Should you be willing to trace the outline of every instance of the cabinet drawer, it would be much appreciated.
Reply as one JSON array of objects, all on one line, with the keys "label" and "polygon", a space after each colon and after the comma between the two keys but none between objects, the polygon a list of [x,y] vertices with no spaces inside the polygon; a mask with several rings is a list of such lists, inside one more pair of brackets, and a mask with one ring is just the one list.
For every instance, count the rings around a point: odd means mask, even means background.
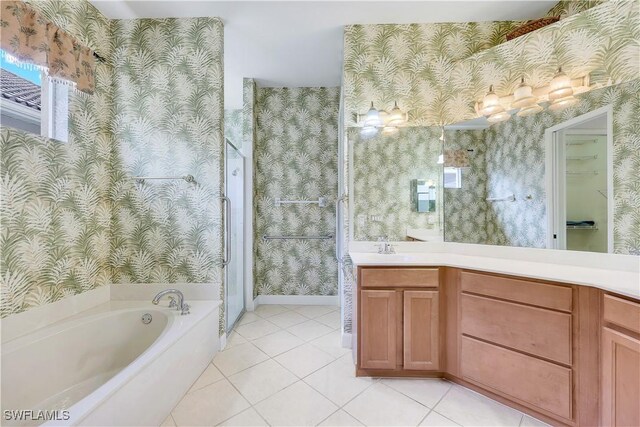
[{"label": "cabinet drawer", "polygon": [[464,294],[461,297],[461,332],[482,339],[568,365],[572,362],[571,354],[572,344],[571,315],[534,307],[472,295]]},{"label": "cabinet drawer", "polygon": [[604,294],[603,315],[604,320],[627,329],[636,333],[640,333],[640,304],[635,303],[613,296]]},{"label": "cabinet drawer", "polygon": [[534,409],[543,410],[569,420],[572,418],[572,370],[535,358],[466,337],[462,337],[461,346],[461,372],[464,379],[473,381],[489,388],[489,389],[518,401]]},{"label": "cabinet drawer", "polygon": [[360,273],[361,287],[376,288],[401,287],[424,287],[437,288],[439,285],[439,268],[361,268]]},{"label": "cabinet drawer", "polygon": [[529,304],[562,311],[571,312],[572,308],[572,288],[517,279],[472,272],[466,271],[461,272],[461,287],[463,291]]}]

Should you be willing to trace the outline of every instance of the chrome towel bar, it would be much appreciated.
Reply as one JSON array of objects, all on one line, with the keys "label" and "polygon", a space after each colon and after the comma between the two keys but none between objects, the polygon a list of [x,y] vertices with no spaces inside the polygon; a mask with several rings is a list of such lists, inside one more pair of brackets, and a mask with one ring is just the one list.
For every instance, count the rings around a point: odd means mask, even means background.
[{"label": "chrome towel bar", "polygon": [[511,194],[511,195],[503,197],[495,198],[486,198],[486,201],[493,202],[507,201],[512,202],[516,201],[515,195],[513,194]]},{"label": "chrome towel bar", "polygon": [[193,175],[187,175],[183,176],[167,176],[163,177],[141,176],[135,176],[131,178],[134,179],[138,182],[141,183],[145,181],[146,180],[183,180],[189,183],[196,183],[195,179]]},{"label": "chrome towel bar", "polygon": [[317,200],[283,200],[279,198],[275,198],[275,206],[280,206],[284,204],[318,204],[320,208],[321,207],[326,207],[327,205],[327,198],[325,197],[321,197]]},{"label": "chrome towel bar", "polygon": [[300,235],[282,236],[273,236],[263,235],[262,239],[266,241],[269,240],[328,240],[333,239],[334,235],[316,236],[304,236]]}]

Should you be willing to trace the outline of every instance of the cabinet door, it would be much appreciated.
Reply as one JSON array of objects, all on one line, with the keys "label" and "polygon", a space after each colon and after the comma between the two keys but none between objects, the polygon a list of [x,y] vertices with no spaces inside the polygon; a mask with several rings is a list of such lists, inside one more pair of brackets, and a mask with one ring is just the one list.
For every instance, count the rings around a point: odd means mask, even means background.
[{"label": "cabinet door", "polygon": [[640,395],[640,341],[631,337],[605,327],[602,336],[602,426],[640,426],[640,406],[637,401]]},{"label": "cabinet door", "polygon": [[398,315],[397,310],[398,292],[391,290],[362,290],[360,301],[361,305],[360,326],[360,367],[367,369],[396,369]]},{"label": "cabinet door", "polygon": [[439,330],[438,297],[438,291],[404,291],[404,320],[403,324],[404,346],[404,356],[403,363],[404,369],[411,370],[437,370],[439,366]]}]

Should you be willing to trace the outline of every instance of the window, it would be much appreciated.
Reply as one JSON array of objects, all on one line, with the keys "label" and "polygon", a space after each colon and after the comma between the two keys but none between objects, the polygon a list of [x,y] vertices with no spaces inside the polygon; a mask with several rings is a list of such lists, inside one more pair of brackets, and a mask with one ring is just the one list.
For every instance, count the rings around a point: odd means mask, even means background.
[{"label": "window", "polygon": [[462,188],[462,168],[448,167],[444,167],[444,188]]},{"label": "window", "polygon": [[35,67],[31,68],[13,61],[5,52],[0,50],[0,83],[2,95],[0,99],[0,125],[18,129],[35,134],[64,141],[68,141],[68,110],[69,86],[55,81],[46,76],[46,73]]}]

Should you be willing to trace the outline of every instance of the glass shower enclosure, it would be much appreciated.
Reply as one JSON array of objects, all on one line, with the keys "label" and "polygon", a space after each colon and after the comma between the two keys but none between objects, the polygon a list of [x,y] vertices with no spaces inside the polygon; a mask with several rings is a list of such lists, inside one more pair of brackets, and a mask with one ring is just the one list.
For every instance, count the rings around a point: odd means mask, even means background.
[{"label": "glass shower enclosure", "polygon": [[225,271],[226,296],[225,300],[226,306],[226,330],[230,331],[245,310],[244,277],[244,159],[242,153],[227,138],[225,157],[225,192],[228,205],[225,217],[225,230],[227,230],[225,238],[225,245],[227,252]]}]

